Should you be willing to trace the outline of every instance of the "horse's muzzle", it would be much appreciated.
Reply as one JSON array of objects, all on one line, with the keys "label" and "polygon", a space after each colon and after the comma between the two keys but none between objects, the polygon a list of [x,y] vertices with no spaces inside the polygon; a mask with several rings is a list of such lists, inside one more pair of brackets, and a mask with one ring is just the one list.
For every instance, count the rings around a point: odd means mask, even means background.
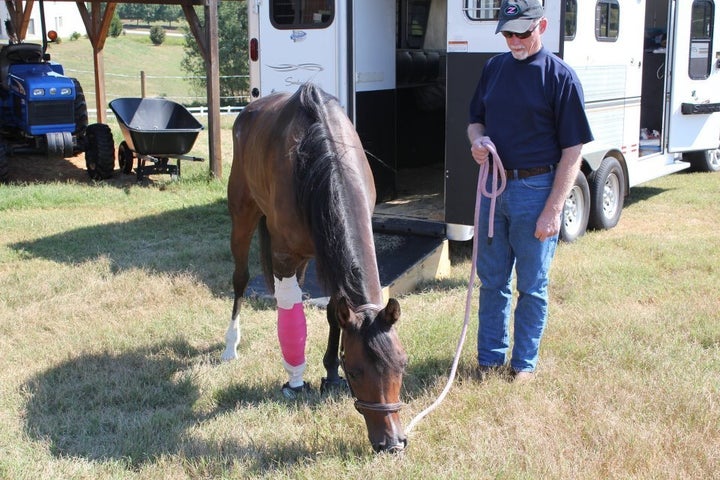
[{"label": "horse's muzzle", "polygon": [[395,439],[391,442],[384,442],[377,444],[373,444],[373,448],[376,454],[377,453],[401,454],[407,446],[407,439],[408,438],[404,437],[399,439]]}]

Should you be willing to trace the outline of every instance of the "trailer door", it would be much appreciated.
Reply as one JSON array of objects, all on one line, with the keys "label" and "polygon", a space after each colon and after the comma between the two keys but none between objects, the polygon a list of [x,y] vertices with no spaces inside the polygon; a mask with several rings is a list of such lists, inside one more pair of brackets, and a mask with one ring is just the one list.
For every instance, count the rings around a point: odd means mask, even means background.
[{"label": "trailer door", "polygon": [[717,5],[714,0],[694,0],[690,2],[676,2],[668,48],[671,71],[669,81],[669,101],[667,135],[668,152],[676,152],[717,149],[720,132],[720,70],[717,65],[720,60],[719,28]]},{"label": "trailer door", "polygon": [[302,83],[309,81],[316,83],[327,92],[338,97],[346,108],[347,92],[341,90],[340,74],[343,70],[339,61],[339,54],[345,44],[344,38],[344,29],[340,25],[342,3],[334,0],[269,0],[255,3],[257,9],[258,19],[260,95],[266,95],[278,91],[294,92]]}]

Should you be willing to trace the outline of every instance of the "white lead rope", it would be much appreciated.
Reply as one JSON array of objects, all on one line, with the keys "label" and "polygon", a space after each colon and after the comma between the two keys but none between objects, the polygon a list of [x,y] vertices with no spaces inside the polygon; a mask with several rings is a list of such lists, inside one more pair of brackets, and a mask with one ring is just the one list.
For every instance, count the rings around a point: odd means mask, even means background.
[{"label": "white lead rope", "polygon": [[465,308],[465,317],[448,380],[445,387],[434,403],[414,417],[405,430],[408,436],[417,423],[439,406],[451,388],[455,378],[460,357],[466,337],[469,322],[473,288],[476,271],[479,214],[482,196],[485,196],[491,200],[488,231],[488,244],[492,241],[494,233],[494,215],[496,199],[504,190],[507,182],[504,167],[493,143],[488,139],[482,143],[493,154],[492,170],[493,177],[490,193],[486,186],[490,171],[489,161],[484,163],[480,166],[476,196],[474,219],[474,230],[471,269],[468,284]]}]

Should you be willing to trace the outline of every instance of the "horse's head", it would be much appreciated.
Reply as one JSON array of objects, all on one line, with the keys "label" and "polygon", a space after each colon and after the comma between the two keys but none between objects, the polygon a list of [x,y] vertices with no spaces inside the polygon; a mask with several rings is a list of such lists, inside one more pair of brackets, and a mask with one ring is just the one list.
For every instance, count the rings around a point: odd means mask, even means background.
[{"label": "horse's head", "polygon": [[400,452],[405,448],[407,441],[399,416],[399,411],[403,405],[399,400],[403,374],[407,363],[407,357],[398,338],[397,331],[393,327],[400,317],[400,305],[395,299],[390,299],[385,307],[381,309],[375,306],[362,306],[352,311],[344,298],[338,302],[338,318],[342,331],[342,347],[341,358],[344,371],[355,399],[355,407],[365,418],[369,439],[376,452]]}]

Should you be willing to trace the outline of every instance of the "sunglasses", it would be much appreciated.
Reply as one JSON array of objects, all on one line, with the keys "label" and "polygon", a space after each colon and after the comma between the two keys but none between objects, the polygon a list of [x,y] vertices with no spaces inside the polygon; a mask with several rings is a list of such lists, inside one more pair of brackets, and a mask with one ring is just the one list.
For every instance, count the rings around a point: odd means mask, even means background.
[{"label": "sunglasses", "polygon": [[501,31],[501,33],[506,39],[510,39],[514,36],[520,39],[525,39],[529,38],[534,31],[539,25],[539,21],[530,29],[526,31],[521,33],[506,31]]}]

